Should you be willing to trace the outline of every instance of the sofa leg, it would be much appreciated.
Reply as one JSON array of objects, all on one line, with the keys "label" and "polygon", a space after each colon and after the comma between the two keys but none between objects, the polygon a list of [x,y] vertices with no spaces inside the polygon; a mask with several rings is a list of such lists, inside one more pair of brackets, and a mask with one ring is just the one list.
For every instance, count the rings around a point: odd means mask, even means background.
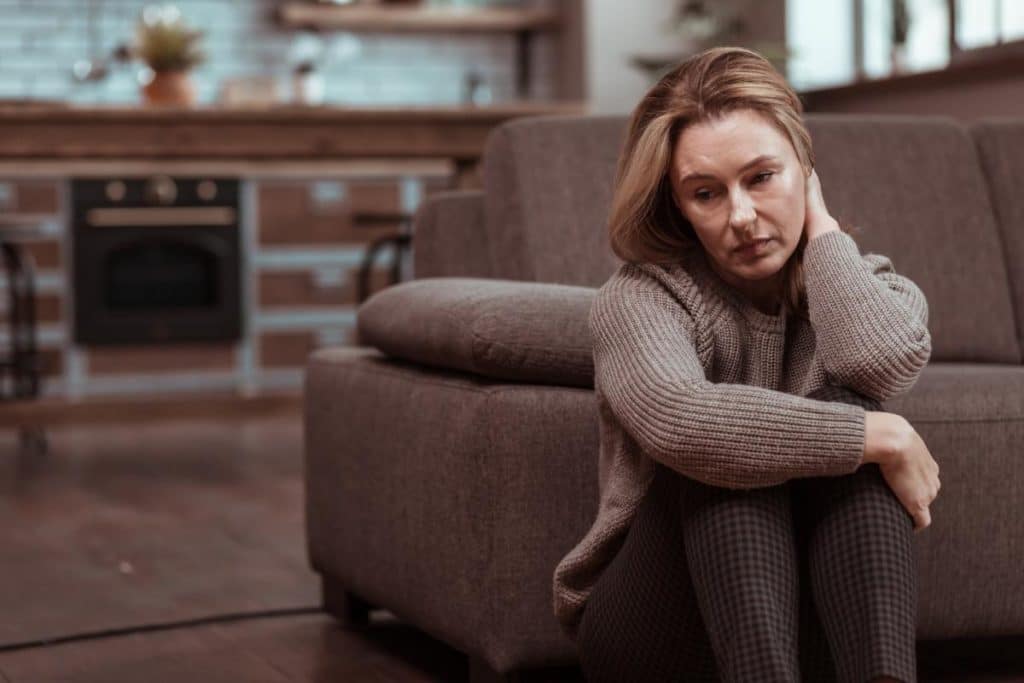
[{"label": "sofa leg", "polygon": [[339,621],[344,628],[360,628],[368,625],[370,612],[373,606],[358,596],[347,590],[340,582],[328,577],[322,577],[322,601],[324,609]]},{"label": "sofa leg", "polygon": [[578,669],[554,669],[518,670],[502,674],[495,671],[482,659],[474,657],[468,657],[469,683],[582,683],[584,679]]}]

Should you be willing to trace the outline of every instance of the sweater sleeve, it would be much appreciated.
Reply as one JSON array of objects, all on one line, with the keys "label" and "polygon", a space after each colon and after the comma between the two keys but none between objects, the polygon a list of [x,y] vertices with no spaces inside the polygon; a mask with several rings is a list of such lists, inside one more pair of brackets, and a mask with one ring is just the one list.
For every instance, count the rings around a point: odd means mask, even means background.
[{"label": "sweater sleeve", "polygon": [[863,461],[865,410],[860,406],[838,402],[820,401],[751,385],[708,382],[695,344],[694,319],[684,303],[638,266],[627,264],[600,289],[589,314],[594,346],[595,384],[599,395],[631,438],[653,459],[693,479],[725,488],[753,488],[776,485],[796,477],[835,476],[854,472]]},{"label": "sweater sleeve", "polygon": [[810,322],[815,332],[817,354],[830,383],[845,386],[880,402],[910,390],[930,358],[931,340],[928,328],[928,305],[923,293],[911,280],[894,272],[891,260],[879,254],[861,255],[854,239],[843,231],[833,231],[816,237],[807,244],[804,255],[805,284]]}]

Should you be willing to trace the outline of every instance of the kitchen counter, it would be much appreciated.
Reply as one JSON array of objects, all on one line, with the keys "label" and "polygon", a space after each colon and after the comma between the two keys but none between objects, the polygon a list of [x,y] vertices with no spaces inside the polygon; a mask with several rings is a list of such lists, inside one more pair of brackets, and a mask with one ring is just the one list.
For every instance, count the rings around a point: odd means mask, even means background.
[{"label": "kitchen counter", "polygon": [[0,160],[57,159],[119,159],[311,160],[363,158],[449,158],[461,165],[479,160],[487,134],[502,122],[522,116],[586,113],[582,102],[523,102],[484,106],[366,108],[341,106],[242,108],[206,107],[182,109],[133,107],[0,105]]},{"label": "kitchen counter", "polygon": [[445,158],[344,158],[332,159],[224,158],[172,159],[135,158],[7,158],[0,154],[0,178],[36,179],[85,178],[109,178],[162,175],[187,176],[292,179],[392,179],[398,176],[412,176],[422,178],[449,178],[459,170],[453,160]]},{"label": "kitchen counter", "polygon": [[[582,103],[513,104],[482,107],[379,108],[311,107],[158,109],[0,104],[0,222],[32,229],[22,240],[38,268],[37,313],[45,395],[72,397],[162,391],[236,391],[247,394],[301,387],[305,360],[313,348],[355,343],[356,310],[362,294],[384,288],[409,267],[409,251],[395,248],[391,265],[366,257],[371,244],[386,244],[410,229],[409,219],[427,195],[453,189],[479,187],[478,165],[487,135],[501,123],[522,116],[585,113]],[[230,261],[231,249],[215,249],[176,276],[186,277],[204,267],[237,268],[240,317],[246,321],[240,338],[189,344],[133,342],[99,346],[76,338],[74,312],[85,310],[84,283],[112,282],[113,276],[91,274],[116,263],[107,253],[132,253],[132,229],[149,230],[145,224],[91,233],[87,241],[73,201],[75,184],[103,178],[106,197],[141,178],[155,185],[162,175],[198,185],[220,176],[238,180],[238,261]],[[214,238],[210,229],[201,238],[173,227],[159,233],[161,239],[179,235],[192,250]],[[133,220],[151,220],[153,215],[135,211]],[[82,319],[95,322],[101,315],[93,311]],[[95,294],[89,301],[110,300]]]}]

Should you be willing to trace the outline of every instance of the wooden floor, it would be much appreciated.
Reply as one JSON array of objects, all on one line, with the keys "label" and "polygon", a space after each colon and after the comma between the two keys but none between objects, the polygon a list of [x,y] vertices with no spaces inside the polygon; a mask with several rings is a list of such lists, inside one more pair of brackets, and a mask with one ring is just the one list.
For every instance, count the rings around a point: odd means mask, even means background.
[{"label": "wooden floor", "polygon": [[[319,579],[308,569],[302,528],[301,423],[297,403],[278,410],[249,416],[237,411],[205,418],[164,416],[158,420],[133,418],[112,424],[107,417],[78,424],[57,420],[47,428],[48,451],[43,456],[21,450],[16,429],[0,432],[0,683],[31,682],[298,681],[467,682],[465,657],[378,609],[367,627],[347,631],[320,610]],[[1024,681],[1024,669],[980,665],[974,655],[958,659],[954,650],[943,647],[923,650],[922,681]]]},{"label": "wooden floor", "polygon": [[155,683],[191,681],[315,682],[395,682],[466,681],[465,661],[455,652],[392,619],[378,618],[363,635],[343,631],[329,616],[313,615],[256,619],[87,640],[46,647],[0,653],[0,681],[66,681],[98,683],[134,682]]},{"label": "wooden floor", "polygon": [[385,610],[374,610],[369,628],[348,632],[320,610],[320,580],[308,569],[302,528],[301,419],[296,402],[274,412],[203,419],[167,417],[110,424],[108,414],[76,425],[48,419],[46,454],[38,455],[21,449],[17,429],[0,430],[0,682],[32,681],[368,681],[466,681],[466,660],[448,647],[403,624]]}]

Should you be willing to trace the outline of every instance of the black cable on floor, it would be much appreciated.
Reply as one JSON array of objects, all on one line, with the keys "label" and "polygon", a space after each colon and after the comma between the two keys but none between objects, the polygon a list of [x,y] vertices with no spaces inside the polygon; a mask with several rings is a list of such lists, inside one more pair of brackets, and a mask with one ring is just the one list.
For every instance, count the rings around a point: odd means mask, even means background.
[{"label": "black cable on floor", "polygon": [[149,624],[70,634],[48,638],[4,644],[0,644],[0,652],[4,652],[57,645],[74,642],[185,628],[258,619],[294,616],[323,613],[322,605],[313,607],[298,607],[249,612],[228,613],[178,621]]}]

